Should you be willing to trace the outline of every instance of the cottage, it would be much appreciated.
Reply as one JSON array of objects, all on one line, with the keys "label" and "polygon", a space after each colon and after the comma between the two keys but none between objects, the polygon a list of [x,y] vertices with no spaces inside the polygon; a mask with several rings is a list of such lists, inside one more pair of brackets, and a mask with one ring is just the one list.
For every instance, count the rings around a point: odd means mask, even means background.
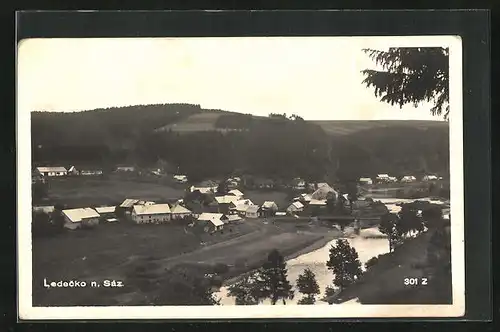
[{"label": "cottage", "polygon": [[371,178],[365,177],[363,177],[358,180],[358,182],[362,185],[371,185],[373,184],[373,180]]},{"label": "cottage", "polygon": [[316,200],[326,200],[329,196],[333,194],[333,198],[336,200],[338,197],[338,192],[336,191],[326,183],[321,183],[323,184],[318,184],[318,188],[311,196],[311,200],[309,201]]},{"label": "cottage", "polygon": [[243,199],[245,200],[240,200],[232,202],[229,206],[229,211],[233,213],[239,214],[243,216],[244,216],[248,207],[255,204],[250,200],[248,199]]},{"label": "cottage", "polygon": [[181,219],[192,215],[192,212],[186,208],[179,204],[175,204],[171,209],[171,218],[174,219]]},{"label": "cottage", "polygon": [[289,213],[295,213],[303,211],[304,206],[300,201],[296,201],[294,202],[285,210]]},{"label": "cottage", "polygon": [[184,183],[188,182],[188,179],[186,175],[174,175],[173,178],[176,182],[180,183]]},{"label": "cottage", "polygon": [[65,224],[64,222],[64,227],[72,230],[80,228],[91,227],[95,226],[95,225],[99,224],[99,220],[100,216],[94,209],[88,208],[79,208],[75,209],[71,209],[63,210],[62,213],[64,218]]},{"label": "cottage", "polygon": [[415,182],[416,180],[415,176],[407,175],[402,177],[401,182],[405,182],[407,183],[411,182]]},{"label": "cottage", "polygon": [[228,218],[224,215],[219,213],[203,213],[198,217],[198,221],[206,223],[205,230],[205,232],[213,231],[222,230],[224,223],[227,219]]},{"label": "cottage", "polygon": [[171,212],[170,208],[168,204],[154,204],[152,205],[134,205],[132,213],[132,220],[139,224],[146,223],[155,223],[157,224],[166,222],[171,220]]},{"label": "cottage", "polygon": [[245,217],[248,218],[257,218],[259,217],[259,213],[260,207],[256,205],[249,205],[245,212]]},{"label": "cottage", "polygon": [[264,217],[273,217],[278,209],[278,207],[276,203],[272,201],[265,201],[261,207],[261,215]]},{"label": "cottage", "polygon": [[36,169],[39,174],[43,176],[51,177],[60,176],[64,176],[68,175],[68,170],[64,167],[37,167]]}]

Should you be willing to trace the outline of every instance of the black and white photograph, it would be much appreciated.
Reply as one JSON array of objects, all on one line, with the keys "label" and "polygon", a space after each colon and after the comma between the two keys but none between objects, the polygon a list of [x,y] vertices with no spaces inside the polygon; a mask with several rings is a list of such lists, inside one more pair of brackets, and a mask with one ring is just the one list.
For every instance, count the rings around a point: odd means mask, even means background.
[{"label": "black and white photograph", "polygon": [[21,40],[17,53],[17,73],[20,311],[25,317],[59,319],[72,318],[230,318],[463,316],[465,299],[462,124],[462,58],[460,37],[452,36],[357,37],[40,38]]}]

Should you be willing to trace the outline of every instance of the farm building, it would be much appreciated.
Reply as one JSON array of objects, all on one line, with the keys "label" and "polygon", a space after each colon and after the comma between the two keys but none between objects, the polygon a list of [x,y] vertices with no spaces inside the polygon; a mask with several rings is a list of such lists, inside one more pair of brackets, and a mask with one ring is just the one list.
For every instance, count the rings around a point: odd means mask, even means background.
[{"label": "farm building", "polygon": [[260,207],[256,205],[251,205],[250,207],[249,205],[245,212],[245,217],[248,218],[258,218],[259,216]]},{"label": "farm building", "polygon": [[152,205],[134,205],[132,213],[132,220],[139,224],[144,223],[155,223],[157,224],[166,222],[171,220],[171,212],[170,208],[168,204],[154,204]]},{"label": "farm building", "polygon": [[336,191],[326,183],[320,183],[322,184],[318,184],[318,188],[311,196],[311,202],[314,200],[325,200],[327,199],[329,195],[333,194],[335,201],[338,197],[338,192]]},{"label": "farm building", "polygon": [[96,207],[95,209],[101,216],[102,217],[108,219],[112,219],[115,217],[115,213],[116,207],[114,206],[105,206],[103,207]]},{"label": "farm building", "polygon": [[180,183],[184,183],[188,182],[188,179],[186,175],[174,175],[173,178],[176,182]]},{"label": "farm building", "polygon": [[265,217],[269,217],[274,216],[276,212],[278,209],[278,207],[276,203],[272,201],[265,201],[261,207],[261,215]]},{"label": "farm building", "polygon": [[174,219],[181,219],[192,215],[192,212],[186,208],[179,204],[175,204],[171,209],[171,218]]},{"label": "farm building", "polygon": [[64,167],[37,167],[36,169],[39,174],[43,176],[53,177],[56,176],[64,176],[68,175],[68,172],[66,168]]},{"label": "farm building", "polygon": [[221,230],[223,227],[224,223],[227,219],[228,218],[224,215],[219,213],[203,213],[198,217],[198,221],[206,223],[205,230],[205,232]]},{"label": "farm building", "polygon": [[241,191],[237,189],[232,189],[234,190],[231,190],[227,193],[230,195],[236,196],[239,199],[237,200],[241,200],[244,196],[244,195]]},{"label": "farm building", "polygon": [[426,175],[423,177],[423,181],[434,181],[438,180],[438,177],[435,175]]},{"label": "farm building", "polygon": [[373,184],[373,180],[371,178],[365,177],[363,177],[359,179],[358,182],[363,185],[369,185]]},{"label": "farm building", "polygon": [[79,208],[75,209],[71,209],[63,210],[62,212],[65,222],[63,227],[73,230],[79,228],[91,227],[97,225],[99,222],[100,215],[94,209],[88,208]]},{"label": "farm building", "polygon": [[415,176],[409,175],[407,175],[402,177],[401,182],[415,182],[416,180]]},{"label": "farm building", "polygon": [[303,211],[304,205],[299,201],[295,201],[288,207],[286,211],[289,213],[295,213]]}]

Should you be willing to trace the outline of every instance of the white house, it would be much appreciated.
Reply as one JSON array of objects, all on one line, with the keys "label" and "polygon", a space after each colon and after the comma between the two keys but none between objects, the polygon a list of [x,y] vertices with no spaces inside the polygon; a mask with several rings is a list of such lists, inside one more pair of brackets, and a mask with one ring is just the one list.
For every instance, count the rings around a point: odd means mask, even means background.
[{"label": "white house", "polygon": [[73,230],[78,228],[87,227],[91,227],[99,224],[99,220],[100,216],[98,212],[91,208],[78,208],[76,209],[67,209],[62,211],[65,223],[64,222],[64,227]]},{"label": "white house", "polygon": [[376,178],[377,181],[382,182],[388,182],[389,180],[389,175],[384,173],[382,174],[378,174]]},{"label": "white house", "polygon": [[248,199],[243,199],[245,200],[240,200],[232,202],[229,207],[229,210],[233,212],[241,215],[244,216],[248,207],[255,204],[250,200]]},{"label": "white house", "polygon": [[294,179],[294,184],[293,188],[296,190],[304,190],[306,188],[306,184],[305,180],[299,178],[295,178],[297,179]]},{"label": "white house", "polygon": [[245,212],[245,217],[248,218],[257,218],[259,217],[259,213],[260,207],[256,205],[251,205],[250,207],[249,205]]},{"label": "white house", "polygon": [[371,178],[365,177],[360,178],[358,181],[360,184],[370,185],[373,184],[373,180]]},{"label": "white house", "polygon": [[401,182],[415,182],[416,180],[415,176],[409,175],[407,175],[402,177]]},{"label": "white house", "polygon": [[217,191],[217,187],[199,187],[191,186],[190,188],[190,192],[193,192],[198,191],[202,194],[214,193]]},{"label": "white house", "polygon": [[170,208],[168,204],[155,204],[151,205],[134,205],[133,210],[131,215],[133,220],[138,224],[147,223],[155,223],[157,224],[166,222],[171,220],[171,212]]},{"label": "white house", "polygon": [[303,211],[304,206],[300,201],[296,201],[294,202],[285,210],[289,213],[294,213]]},{"label": "white house", "polygon": [[273,201],[265,201],[261,207],[261,214],[266,217],[274,216],[278,208],[277,204]]},{"label": "white house", "polygon": [[103,207],[96,207],[95,209],[101,216],[102,217],[110,218],[114,216],[116,207],[114,206],[105,206]]},{"label": "white house", "polygon": [[53,177],[58,176],[66,176],[68,173],[67,169],[64,167],[37,167],[36,169],[39,174],[43,176]]},{"label": "white house", "polygon": [[171,209],[171,218],[174,219],[181,219],[188,216],[192,215],[192,212],[186,208],[179,204],[175,204]]},{"label": "white house", "polygon": [[180,183],[185,183],[189,180],[188,179],[186,175],[175,175],[174,174],[173,179],[176,181]]}]

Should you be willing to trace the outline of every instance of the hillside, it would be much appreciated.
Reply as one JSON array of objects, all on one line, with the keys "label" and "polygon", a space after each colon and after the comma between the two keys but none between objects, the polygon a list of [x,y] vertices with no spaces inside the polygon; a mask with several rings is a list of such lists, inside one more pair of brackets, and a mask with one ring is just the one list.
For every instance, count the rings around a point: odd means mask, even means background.
[{"label": "hillside", "polygon": [[142,166],[149,166],[160,160],[165,161],[194,178],[221,176],[234,172],[255,174],[270,177],[289,177],[300,176],[313,180],[325,180],[325,176],[352,179],[363,175],[370,176],[378,172],[391,172],[395,174],[433,172],[448,172],[448,123],[427,121],[305,121],[301,119],[291,120],[278,117],[260,117],[217,110],[204,110],[199,105],[181,104],[135,106],[69,113],[32,112],[32,131],[33,159],[35,164],[85,164],[111,168],[118,163],[130,163]]}]

